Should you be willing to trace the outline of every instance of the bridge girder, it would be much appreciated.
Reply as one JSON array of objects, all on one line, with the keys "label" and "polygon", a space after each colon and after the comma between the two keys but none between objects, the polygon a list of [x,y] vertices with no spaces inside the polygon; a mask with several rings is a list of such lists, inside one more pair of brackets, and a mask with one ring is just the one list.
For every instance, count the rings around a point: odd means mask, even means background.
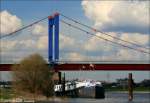
[{"label": "bridge girder", "polygon": [[[96,70],[103,71],[150,71],[150,64],[55,64],[54,67],[55,71],[81,71],[79,70],[86,71],[94,70],[98,71]],[[11,71],[11,69],[13,65],[14,64],[0,64],[0,71]]]}]

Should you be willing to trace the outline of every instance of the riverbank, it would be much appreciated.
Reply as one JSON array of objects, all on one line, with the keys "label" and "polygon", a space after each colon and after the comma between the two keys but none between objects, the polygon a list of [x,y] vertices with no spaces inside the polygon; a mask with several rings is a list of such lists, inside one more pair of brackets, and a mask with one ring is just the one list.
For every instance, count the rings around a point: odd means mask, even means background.
[{"label": "riverbank", "polygon": [[[1,88],[0,98],[0,102],[8,103],[9,102],[23,102],[21,101],[27,102],[31,102],[29,103],[33,102],[33,99],[29,98],[30,99],[25,99],[24,97],[24,99],[20,97],[16,97],[16,96],[12,90],[12,89],[5,88]],[[106,93],[106,98],[107,98],[111,97],[107,95],[110,95],[111,93],[112,97],[116,94],[124,94],[128,95],[128,90],[126,89],[112,88],[114,89],[110,88],[105,90],[106,91],[105,95]],[[133,93],[137,95],[137,94],[139,95],[141,94],[150,95],[150,89],[148,88],[141,88],[139,89],[135,88],[133,92]],[[52,97],[54,98],[49,98],[48,102],[49,101],[57,101],[56,103],[58,102],[59,103],[59,101],[62,101],[70,99],[71,98],[63,97],[60,98],[56,97]],[[38,98],[38,100],[43,101],[47,100],[45,99],[47,98],[40,98],[42,97]],[[122,97],[124,97],[123,95]]]},{"label": "riverbank", "polygon": [[[112,91],[120,92],[123,91],[128,91],[128,90],[127,86],[126,88],[116,87],[115,88],[109,87],[111,88],[105,88],[105,91],[109,91],[107,92]],[[135,92],[150,92],[150,87],[134,87],[133,90]]]},{"label": "riverbank", "polygon": [[[112,92],[106,92],[106,98],[104,99],[86,98],[68,98],[66,97],[62,98],[54,97],[52,100],[52,98],[48,100],[42,100],[36,101],[36,103],[149,103],[150,100],[149,95],[150,94],[144,93],[135,93],[134,96],[133,101],[131,101],[129,102],[128,99],[128,93],[124,93]],[[24,100],[24,102],[30,103],[34,103],[33,102],[31,99],[30,101]],[[13,103],[17,103],[19,102],[19,101],[18,99],[18,102],[17,101]],[[9,103],[6,101],[2,102],[5,103]],[[11,99],[9,102],[10,103],[12,103]],[[22,102],[21,100],[20,103]]]},{"label": "riverbank", "polygon": [[56,102],[66,101],[70,98],[66,97],[53,97],[47,98],[49,99],[38,97],[40,98],[36,98],[36,100],[30,98],[31,99],[27,98],[23,98],[19,97],[21,98],[17,97],[19,98],[4,99],[2,99],[1,98],[0,103],[16,103],[20,102],[21,103],[34,103],[36,101],[36,103],[40,103],[47,102],[49,103],[50,101],[50,103],[53,102],[51,103]]}]

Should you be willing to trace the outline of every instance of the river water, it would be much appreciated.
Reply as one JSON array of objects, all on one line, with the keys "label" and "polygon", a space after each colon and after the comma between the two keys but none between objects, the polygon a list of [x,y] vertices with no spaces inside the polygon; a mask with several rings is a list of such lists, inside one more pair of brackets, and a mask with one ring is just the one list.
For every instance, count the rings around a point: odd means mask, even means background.
[{"label": "river water", "polygon": [[128,93],[114,92],[107,92],[105,96],[107,97],[104,99],[98,99],[82,98],[70,98],[60,99],[58,98],[51,102],[46,102],[49,103],[150,103],[150,93],[134,93],[134,97],[133,101],[128,101]]}]

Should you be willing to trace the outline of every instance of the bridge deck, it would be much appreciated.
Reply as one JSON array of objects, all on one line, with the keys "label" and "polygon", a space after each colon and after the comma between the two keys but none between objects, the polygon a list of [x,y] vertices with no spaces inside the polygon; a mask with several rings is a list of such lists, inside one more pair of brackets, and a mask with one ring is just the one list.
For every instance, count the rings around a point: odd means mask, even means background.
[{"label": "bridge deck", "polygon": [[[83,70],[105,70],[103,71],[110,70],[119,70],[117,71],[128,70],[143,71],[150,71],[150,64],[57,64],[59,65],[55,65],[54,67],[56,71],[71,71],[78,70],[76,71]],[[0,71],[11,71],[12,65],[14,64],[0,64]]]}]

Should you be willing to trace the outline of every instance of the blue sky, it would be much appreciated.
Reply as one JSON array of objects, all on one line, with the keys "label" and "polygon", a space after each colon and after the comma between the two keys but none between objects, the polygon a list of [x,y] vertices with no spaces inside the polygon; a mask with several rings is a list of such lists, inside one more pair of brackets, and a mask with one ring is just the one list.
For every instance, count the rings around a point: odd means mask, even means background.
[{"label": "blue sky", "polygon": [[81,1],[70,1],[50,0],[20,0],[21,1],[17,0],[12,1],[10,0],[2,0],[1,9],[2,10],[7,10],[11,13],[16,15],[22,19],[26,22],[30,22],[35,20],[52,14],[57,11],[63,13],[68,16],[75,17],[76,17],[80,20],[84,20],[87,19],[84,15],[81,5]]},{"label": "blue sky", "polygon": [[[150,46],[149,37],[150,33],[149,32],[149,8],[148,1],[144,2],[109,1],[92,1],[84,0],[86,1],[74,0],[36,0],[1,0],[1,12],[3,16],[1,21],[2,21],[1,27],[5,30],[0,33],[4,35],[23,26],[49,15],[51,15],[56,11],[64,14],[69,17],[71,17],[93,27],[104,31],[108,33],[113,36],[129,41],[137,43],[144,46]],[[125,61],[144,61],[149,62],[149,55],[148,55],[118,46],[114,45],[113,46],[108,42],[98,39],[95,37],[90,37],[83,33],[77,30],[71,28],[61,23],[60,24],[60,60],[72,60],[78,61],[89,60],[104,61]],[[15,62],[23,57],[36,52],[41,54],[45,58],[47,58],[47,20],[26,30],[18,33],[18,35],[11,38],[1,39],[2,46],[2,50],[1,54],[2,58],[2,62],[8,63],[9,62]],[[137,81],[150,77],[148,72],[138,72],[132,71],[135,75]],[[104,71],[101,73],[93,73],[90,77],[91,79],[102,78],[106,76],[99,76],[101,75],[109,73]],[[121,78],[121,75],[126,76],[128,72],[124,71],[125,72],[119,72],[113,77],[110,79],[113,80],[119,77]],[[116,42],[120,42],[101,34],[97,33],[95,34]],[[88,75],[90,75],[90,72],[81,74],[88,79]],[[68,79],[73,73],[68,73]],[[110,71],[110,75],[114,75],[114,72]],[[10,77],[5,75],[3,78],[8,78]],[[74,77],[78,76],[77,73]],[[16,18],[13,17],[16,16]],[[143,49],[144,48],[138,48]]]}]

